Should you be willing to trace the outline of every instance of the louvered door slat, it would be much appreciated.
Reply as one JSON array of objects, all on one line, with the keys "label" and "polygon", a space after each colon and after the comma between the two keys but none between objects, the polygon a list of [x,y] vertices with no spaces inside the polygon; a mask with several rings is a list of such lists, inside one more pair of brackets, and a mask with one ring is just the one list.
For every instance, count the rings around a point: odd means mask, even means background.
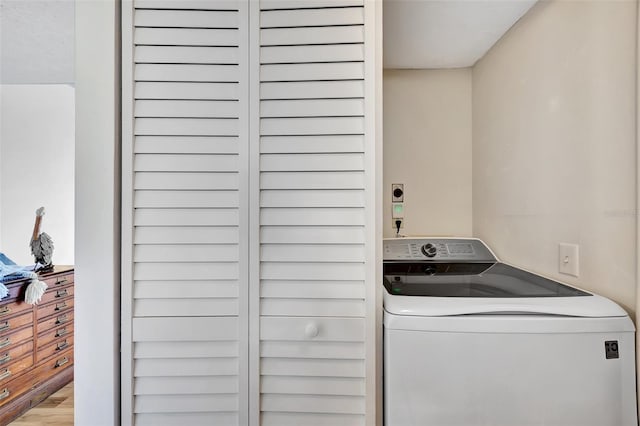
[{"label": "louvered door slat", "polygon": [[309,117],[364,116],[364,103],[363,99],[343,99],[339,100],[333,99],[315,99],[313,100],[270,100],[262,101],[260,105],[262,118],[269,118],[298,117]]},{"label": "louvered door slat", "polygon": [[281,412],[266,412],[262,414],[261,421],[262,426],[298,426],[302,425],[309,426],[365,426],[365,418],[361,415],[336,414],[322,413],[322,414],[313,412],[307,413]]},{"label": "louvered door slat", "polygon": [[237,227],[233,226],[220,226],[220,224],[215,224],[211,226],[192,226],[188,227],[174,226],[137,226],[134,231],[133,240],[135,244],[214,244],[218,243],[223,244],[239,244],[239,231]]},{"label": "louvered door slat", "polygon": [[210,65],[180,64],[136,64],[134,72],[134,77],[136,81],[163,82],[222,82],[237,83],[240,70],[238,66],[234,65]]},{"label": "louvered door slat", "polygon": [[237,118],[239,114],[238,107],[238,103],[234,101],[196,101],[192,100],[188,101],[182,100],[139,100],[135,102],[135,117],[165,117],[169,118],[174,117],[209,118]]},{"label": "louvered door slat", "polygon": [[186,99],[217,100],[237,100],[239,96],[237,84],[227,82],[221,83],[193,82],[186,83],[177,81],[169,82],[137,82],[135,88],[135,99],[165,99],[169,100],[173,99],[177,100]]},{"label": "louvered door slat", "polygon": [[137,136],[134,148],[135,154],[238,154],[239,142],[237,137],[213,137],[201,136],[197,137],[181,136],[177,136],[156,135],[154,136]]},{"label": "louvered door slat", "polygon": [[364,137],[361,135],[306,135],[304,136],[270,136],[261,138],[261,153],[266,154],[291,153],[359,153],[364,151]]},{"label": "louvered door slat", "polygon": [[261,241],[267,244],[271,243],[280,244],[363,244],[365,240],[365,233],[363,227],[353,226],[345,226],[345,223],[340,226],[325,226],[321,227],[315,226],[263,226],[261,229]]},{"label": "louvered door slat", "polygon": [[134,41],[136,45],[175,46],[238,46],[239,40],[236,29],[213,29],[191,28],[137,28],[134,35]]},{"label": "louvered door slat", "polygon": [[331,173],[321,172],[266,172],[262,174],[261,189],[285,189],[289,190],[300,189],[364,189],[364,172],[335,172]]},{"label": "louvered door slat", "polygon": [[130,275],[131,355],[131,418],[123,417],[126,424],[216,424],[235,425],[247,418],[247,304],[247,253],[246,230],[248,226],[243,194],[248,190],[245,165],[248,161],[248,86],[247,3],[240,0],[134,0],[130,18],[130,67],[127,71],[133,82],[130,88],[131,133],[128,168],[130,186],[122,189],[129,201],[131,228],[129,253],[131,265]]},{"label": "louvered door slat", "polygon": [[174,413],[150,414],[138,414],[136,417],[138,426],[164,426],[187,425],[233,425],[238,424],[238,414],[235,410],[234,412],[202,412]]},{"label": "louvered door slat", "polygon": [[[318,99],[325,98],[329,99],[346,98],[360,98],[364,96],[364,85],[362,81],[354,80],[345,80],[325,81],[329,80],[325,74],[325,79],[316,81],[292,82],[262,82],[260,92],[262,100],[277,99]],[[354,68],[348,65],[349,68]],[[277,76],[272,77],[277,79]]]},{"label": "louvered door slat", "polygon": [[261,0],[261,10],[285,9],[308,8],[338,7],[357,6],[362,6],[364,2],[363,0]]},{"label": "louvered door slat", "polygon": [[134,181],[135,189],[159,190],[163,189],[170,190],[237,190],[239,186],[238,174],[233,172],[213,172],[209,173],[173,172],[137,172],[134,177]]},{"label": "louvered door slat", "polygon": [[261,41],[262,46],[276,46],[329,44],[336,43],[364,43],[364,27],[361,25],[351,25],[353,26],[335,27],[310,27],[288,28],[284,29],[278,28],[263,29],[260,33]]},{"label": "louvered door slat", "polygon": [[261,52],[261,64],[302,63],[332,62],[353,61],[364,61],[364,51],[363,44],[327,44],[325,45],[275,46],[262,47]]},{"label": "louvered door slat", "polygon": [[234,0],[136,0],[136,5],[138,9],[171,9],[178,10],[182,9],[191,10],[230,10],[234,11],[238,9],[238,2]]},{"label": "louvered door slat", "polygon": [[237,65],[239,61],[237,49],[233,47],[186,46],[155,46],[143,45],[135,48],[134,55],[134,60],[138,63],[153,63],[151,64],[164,63],[209,64]]},{"label": "louvered door slat", "polygon": [[[364,68],[362,62],[343,62],[339,63],[307,63],[285,64],[268,64],[262,65],[260,70],[262,82],[312,81],[345,80],[355,80],[364,78]],[[232,78],[227,75],[223,75],[221,70],[218,70],[221,77]]]},{"label": "louvered door slat", "polygon": [[201,28],[229,28],[236,29],[239,25],[239,17],[237,11],[232,10],[216,11],[188,10],[165,10],[143,9],[137,9],[134,18],[136,27]]},{"label": "louvered door slat", "polygon": [[261,12],[260,21],[261,28],[295,27],[324,26],[355,25],[364,23],[364,9],[361,7],[347,7],[343,8],[329,7],[328,8],[308,9],[298,9],[264,10]]}]

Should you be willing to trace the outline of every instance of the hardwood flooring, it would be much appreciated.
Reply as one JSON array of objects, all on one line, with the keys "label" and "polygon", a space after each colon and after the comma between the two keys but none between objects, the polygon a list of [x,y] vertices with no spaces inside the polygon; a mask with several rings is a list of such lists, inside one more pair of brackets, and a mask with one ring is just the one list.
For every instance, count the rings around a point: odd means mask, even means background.
[{"label": "hardwood flooring", "polygon": [[61,389],[11,423],[10,426],[72,426],[74,423],[74,402],[73,381]]}]

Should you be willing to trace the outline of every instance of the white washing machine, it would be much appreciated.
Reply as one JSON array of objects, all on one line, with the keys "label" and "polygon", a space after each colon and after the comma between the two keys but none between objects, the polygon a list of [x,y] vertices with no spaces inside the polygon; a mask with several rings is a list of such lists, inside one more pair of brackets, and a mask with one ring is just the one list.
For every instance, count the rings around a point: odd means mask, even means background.
[{"label": "white washing machine", "polygon": [[637,426],[635,375],[634,325],[624,310],[610,300],[499,262],[486,246],[478,239],[405,238],[384,240],[384,426]]}]

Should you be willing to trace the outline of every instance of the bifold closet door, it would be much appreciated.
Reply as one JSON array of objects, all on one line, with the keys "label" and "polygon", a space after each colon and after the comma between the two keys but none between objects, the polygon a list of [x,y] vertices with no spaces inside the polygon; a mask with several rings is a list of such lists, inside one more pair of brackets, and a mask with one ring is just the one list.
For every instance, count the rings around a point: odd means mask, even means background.
[{"label": "bifold closet door", "polygon": [[367,348],[367,321],[376,321],[367,306],[372,294],[367,278],[375,263],[369,253],[375,234],[370,216],[374,204],[372,159],[375,155],[375,137],[367,127],[369,110],[365,104],[375,102],[367,93],[366,61],[373,61],[365,43],[366,7],[363,0],[260,0],[259,7],[252,3],[253,17],[259,14],[259,59],[252,56],[252,70],[259,67],[259,199],[260,263],[259,267],[260,403],[260,424],[264,426],[361,426],[374,424],[374,419],[367,407],[373,397],[367,372],[373,355]]},{"label": "bifold closet door", "polygon": [[248,289],[248,84],[248,1],[227,0],[137,0],[123,3],[123,231],[122,424],[149,425],[247,425],[248,407]]}]

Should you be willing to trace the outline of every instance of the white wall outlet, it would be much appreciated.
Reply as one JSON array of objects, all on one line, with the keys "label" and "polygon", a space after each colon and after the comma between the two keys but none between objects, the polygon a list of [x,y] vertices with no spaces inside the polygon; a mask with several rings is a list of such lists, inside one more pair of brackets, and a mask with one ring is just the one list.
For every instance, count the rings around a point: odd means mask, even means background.
[{"label": "white wall outlet", "polygon": [[571,275],[577,277],[579,276],[579,247],[577,244],[559,243],[559,272],[565,274]]},{"label": "white wall outlet", "polygon": [[392,203],[399,203],[404,201],[404,185],[402,184],[392,184]]}]

